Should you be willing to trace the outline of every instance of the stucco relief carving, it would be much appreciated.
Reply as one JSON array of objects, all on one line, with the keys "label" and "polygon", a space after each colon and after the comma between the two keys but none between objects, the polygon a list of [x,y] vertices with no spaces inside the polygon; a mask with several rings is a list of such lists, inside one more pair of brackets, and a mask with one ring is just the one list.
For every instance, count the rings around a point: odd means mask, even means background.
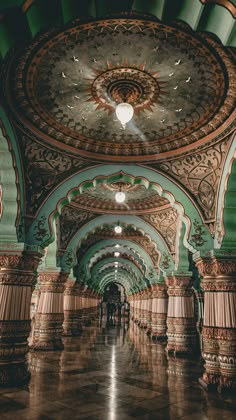
[{"label": "stucco relief carving", "polygon": [[84,224],[93,219],[98,215],[87,211],[82,211],[78,209],[71,206],[66,206],[62,211],[60,218],[60,248],[65,249],[74,235]]},{"label": "stucco relief carving", "polygon": [[231,136],[229,136],[221,142],[213,146],[209,149],[176,159],[151,165],[153,167],[160,169],[181,183],[189,192],[200,207],[203,213],[205,220],[210,222],[215,219],[216,206],[217,202],[217,194],[224,163],[232,140]]},{"label": "stucco relief carving", "polygon": [[59,182],[63,180],[68,176],[76,172],[81,169],[90,165],[90,163],[79,160],[58,152],[55,150],[48,149],[34,142],[28,136],[21,136],[23,157],[25,172],[25,185],[27,198],[26,203],[26,211],[27,215],[34,215],[37,210],[52,190],[57,186]]},{"label": "stucco relief carving", "polygon": [[155,227],[164,239],[169,247],[169,248],[171,252],[175,252],[175,245],[177,226],[178,214],[176,210],[172,208],[168,208],[168,209],[158,211],[157,213],[153,214],[146,214],[142,216],[141,217],[153,226]]}]

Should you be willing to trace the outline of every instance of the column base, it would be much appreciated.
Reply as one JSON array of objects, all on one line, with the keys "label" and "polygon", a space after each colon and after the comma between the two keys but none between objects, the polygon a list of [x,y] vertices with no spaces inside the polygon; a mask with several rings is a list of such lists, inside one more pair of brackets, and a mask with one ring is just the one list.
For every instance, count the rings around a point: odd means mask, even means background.
[{"label": "column base", "polygon": [[167,341],[167,336],[165,335],[160,335],[157,333],[151,333],[151,337],[153,341]]},{"label": "column base", "polygon": [[64,349],[64,346],[61,339],[57,339],[59,340],[47,341],[43,341],[35,343],[34,344],[31,348],[35,351],[55,351],[60,350],[60,351]]},{"label": "column base", "polygon": [[9,387],[23,385],[29,381],[31,376],[30,372],[28,369],[28,364],[25,362],[21,364],[17,364],[13,362],[12,363],[6,364],[0,364],[0,387]]}]

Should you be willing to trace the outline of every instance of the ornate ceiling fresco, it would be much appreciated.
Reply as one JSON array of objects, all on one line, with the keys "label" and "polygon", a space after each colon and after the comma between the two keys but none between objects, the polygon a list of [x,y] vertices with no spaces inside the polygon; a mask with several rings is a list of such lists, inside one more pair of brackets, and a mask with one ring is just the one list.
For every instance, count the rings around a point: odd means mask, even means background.
[{"label": "ornate ceiling fresco", "polygon": [[[48,246],[48,253],[55,256],[55,265],[73,271],[78,280],[100,290],[98,283],[106,277],[112,282],[114,269],[113,255],[119,242],[125,247],[118,258],[123,279],[128,278],[134,286],[143,287],[148,281],[159,282],[163,274],[176,270],[188,272],[190,255],[195,252],[208,253],[215,247],[220,248],[223,238],[231,248],[236,234],[232,234],[227,242],[225,227],[233,224],[224,219],[224,197],[227,196],[227,206],[231,199],[226,193],[235,154],[235,56],[236,36],[235,25],[236,7],[232,1],[169,0],[115,1],[92,0],[88,2],[65,2],[58,0],[52,2],[13,0],[0,2],[0,35],[3,41],[0,45],[1,102],[0,113],[2,132],[0,151],[8,149],[10,157],[0,160],[0,222],[7,227],[11,213],[17,240],[33,246]],[[116,115],[116,106],[124,101],[132,105],[134,110],[133,119],[123,128]],[[9,169],[13,199],[7,199],[1,174],[1,166]],[[126,192],[125,203],[116,203],[115,194],[119,191]],[[4,210],[13,201],[17,203],[7,216]],[[113,231],[116,225],[122,226],[122,232],[118,234]],[[17,20],[18,30],[13,26]]]},{"label": "ornate ceiling fresco", "polygon": [[[51,147],[94,160],[113,161],[121,160],[142,162],[171,156],[189,151],[191,147],[198,147],[215,140],[223,139],[222,126],[232,126],[234,104],[232,92],[235,83],[230,59],[226,51],[208,36],[197,37],[184,25],[167,26],[155,21],[147,21],[131,19],[108,19],[81,25],[79,21],[63,32],[42,36],[28,49],[27,53],[13,61],[8,77],[9,101],[21,127],[30,136],[34,136],[38,141]],[[127,101],[133,105],[135,115],[124,131],[115,114],[116,105],[122,101],[122,93],[125,88]]]}]

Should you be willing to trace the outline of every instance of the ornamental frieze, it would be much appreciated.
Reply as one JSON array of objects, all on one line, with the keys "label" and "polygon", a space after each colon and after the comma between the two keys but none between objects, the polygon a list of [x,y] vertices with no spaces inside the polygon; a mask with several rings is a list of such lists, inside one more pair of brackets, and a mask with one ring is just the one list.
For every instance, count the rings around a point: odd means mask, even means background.
[{"label": "ornamental frieze", "polygon": [[206,259],[198,258],[195,262],[196,264],[200,274],[205,277],[210,276],[208,277],[214,276],[212,277],[221,276],[236,276],[236,260],[218,259],[215,257],[213,257],[210,259],[204,258]]},{"label": "ornamental frieze", "polygon": [[42,256],[41,254],[37,253],[28,254],[23,252],[24,253],[16,254],[12,253],[6,254],[8,253],[4,254],[5,253],[0,254],[0,268],[3,270],[15,270],[15,269],[24,271],[25,269],[26,273],[30,271],[34,272],[37,268],[39,264],[40,260]]}]

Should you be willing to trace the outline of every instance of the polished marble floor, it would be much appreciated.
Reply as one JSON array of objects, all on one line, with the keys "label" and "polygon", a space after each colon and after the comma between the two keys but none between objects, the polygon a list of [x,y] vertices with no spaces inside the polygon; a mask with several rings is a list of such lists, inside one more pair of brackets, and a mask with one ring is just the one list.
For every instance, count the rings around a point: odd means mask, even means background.
[{"label": "polished marble floor", "polygon": [[220,420],[236,420],[236,396],[225,396],[214,393],[208,393],[197,384],[202,368],[200,361],[166,356],[165,345],[160,343],[153,343],[135,324],[117,320],[107,325],[105,319],[85,329],[79,338],[64,338],[64,351],[47,353],[33,352],[29,354],[29,362],[32,376],[29,384],[15,389],[0,389],[0,419],[25,419],[59,419],[68,420],[72,419],[101,420],[151,419]]}]

